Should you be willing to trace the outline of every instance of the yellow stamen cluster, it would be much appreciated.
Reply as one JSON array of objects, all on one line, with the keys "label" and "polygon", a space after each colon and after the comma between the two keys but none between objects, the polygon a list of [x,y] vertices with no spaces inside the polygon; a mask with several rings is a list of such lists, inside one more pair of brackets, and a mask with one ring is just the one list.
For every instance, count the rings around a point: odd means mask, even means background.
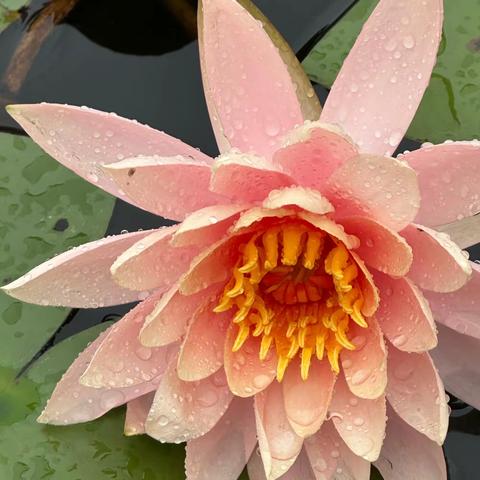
[{"label": "yellow stamen cluster", "polygon": [[238,332],[232,351],[238,351],[250,336],[261,337],[259,352],[260,359],[265,359],[272,345],[277,350],[277,379],[281,381],[290,362],[299,354],[301,361],[301,375],[304,380],[308,377],[311,361],[315,357],[320,361],[326,356],[334,372],[339,373],[339,355],[342,349],[354,350],[355,346],[347,336],[351,321],[365,328],[367,324],[361,312],[364,300],[358,280],[359,273],[358,266],[343,243],[328,234],[309,225],[292,220],[262,229],[253,235],[248,242],[239,246],[239,257],[228,283],[214,311],[219,312],[235,309],[233,322],[238,325]]}]

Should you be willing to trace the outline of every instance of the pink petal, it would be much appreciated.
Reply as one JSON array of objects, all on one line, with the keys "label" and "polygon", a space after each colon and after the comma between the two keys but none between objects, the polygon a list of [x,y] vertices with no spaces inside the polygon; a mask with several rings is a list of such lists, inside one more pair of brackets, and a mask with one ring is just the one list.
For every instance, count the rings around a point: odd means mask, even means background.
[{"label": "pink petal", "polygon": [[282,386],[277,382],[273,382],[268,388],[255,396],[255,412],[259,447],[265,470],[266,476],[268,480],[275,480],[280,477],[293,465],[301,450],[303,442],[303,439],[296,434],[290,425],[284,406],[284,400],[282,390]]},{"label": "pink petal", "polygon": [[460,333],[480,339],[480,266],[476,263],[470,262],[472,269],[472,275],[469,281],[462,288],[451,293],[446,293],[424,292],[432,310],[435,320]]},{"label": "pink petal", "polygon": [[22,301],[44,305],[89,308],[127,303],[138,300],[145,293],[133,292],[118,285],[113,279],[110,272],[110,267],[116,258],[135,243],[150,235],[152,231],[140,231],[121,235],[111,236],[76,247],[57,256],[38,266],[23,276],[1,288],[9,295]]},{"label": "pink petal", "polygon": [[377,310],[380,301],[379,294],[372,275],[361,258],[354,252],[350,250],[350,254],[354,259],[362,274],[359,279],[359,282],[363,292],[364,298],[364,304],[362,308],[362,313],[368,317],[372,316]]},{"label": "pink petal", "polygon": [[420,196],[415,171],[407,165],[393,158],[370,155],[360,155],[349,160],[334,172],[329,180],[325,194],[335,207],[337,218],[355,215],[366,216],[395,231],[400,230],[412,222],[417,214],[420,202]]},{"label": "pink petal", "polygon": [[21,125],[34,141],[38,144],[50,155],[71,170],[106,191],[126,201],[131,201],[103,170],[101,166],[129,157],[138,155],[185,156],[201,162],[212,163],[211,159],[206,155],[175,138],[134,121],[122,118],[112,113],[107,113],[84,107],[42,103],[42,104],[11,105],[7,108],[11,116]]},{"label": "pink petal", "polygon": [[214,205],[216,206],[206,207],[191,214],[180,224],[178,229],[173,236],[171,243],[175,246],[185,246],[189,245],[206,246],[210,245],[225,235],[230,227],[238,218],[239,214],[248,207],[245,205]]},{"label": "pink petal", "polygon": [[294,184],[294,180],[282,171],[279,167],[275,166],[272,162],[261,157],[237,153],[229,153],[223,155],[217,159],[213,167],[213,171],[210,188],[215,192],[231,199],[237,202],[251,202],[263,200],[271,190],[288,186]]},{"label": "pink petal", "polygon": [[172,157],[158,156],[139,156],[106,165],[103,168],[119,187],[133,203],[146,210],[161,216],[176,220],[183,220],[185,216],[198,209],[208,206],[226,202],[225,198],[210,191],[209,186],[211,171],[210,163],[197,161],[189,157],[177,155]]},{"label": "pink petal", "polygon": [[204,88],[210,114],[219,146],[222,151],[228,150],[230,146],[246,152],[254,152],[268,157],[278,147],[281,137],[296,124],[303,123],[304,119],[293,82],[278,49],[271,41],[262,24],[249,13],[237,2],[230,0],[210,0],[204,1],[199,12],[199,27],[200,53]]},{"label": "pink petal", "polygon": [[480,409],[480,343],[479,339],[464,335],[442,325],[438,325],[439,346],[430,353],[433,359],[447,390],[456,396],[478,409]]},{"label": "pink petal", "polygon": [[119,388],[139,385],[163,374],[167,367],[172,351],[178,350],[178,346],[171,346],[151,348],[143,346],[138,339],[139,333],[146,316],[150,313],[161,296],[162,292],[156,292],[139,304],[109,329],[109,333],[95,353],[89,365],[80,380],[83,385],[96,388]]},{"label": "pink petal", "polygon": [[332,371],[328,362],[314,360],[311,365],[307,380],[303,380],[300,375],[300,365],[298,361],[293,362],[287,370],[283,382],[283,391],[286,414],[291,426],[297,435],[305,438],[314,434],[319,430],[326,416],[332,395],[336,379],[336,375]]},{"label": "pink petal", "polygon": [[132,245],[121,254],[112,265],[111,270],[113,277],[118,284],[132,290],[140,290],[159,289],[166,290],[174,284],[188,267],[193,257],[198,253],[198,249],[194,246],[174,248],[170,243],[173,233],[179,228],[175,225],[170,227],[163,227],[148,234],[138,242]]},{"label": "pink petal", "polygon": [[150,392],[150,393],[134,399],[128,402],[127,406],[124,430],[124,435],[129,436],[144,434],[145,432],[145,422],[154,398],[155,392]]},{"label": "pink petal", "polygon": [[360,245],[355,251],[367,265],[390,275],[395,276],[402,276],[406,274],[411,266],[412,258],[412,252],[410,247],[400,235],[370,218],[369,217],[351,217],[343,218],[341,222],[347,232],[354,235],[360,239]]},{"label": "pink petal", "polygon": [[433,316],[428,304],[421,292],[411,281],[406,278],[394,279],[377,271],[374,275],[375,282],[379,289],[381,299],[376,316],[383,333],[398,349],[408,352],[422,352],[436,347],[437,341],[436,331]]},{"label": "pink petal", "polygon": [[230,405],[227,411],[214,428],[200,438],[189,441],[186,447],[186,457],[185,466],[187,480],[237,480],[245,466],[256,444],[255,418],[253,408],[253,402],[250,400],[235,398]]},{"label": "pink petal", "polygon": [[146,433],[161,442],[178,443],[200,437],[210,431],[225,413],[232,399],[232,395],[228,388],[223,370],[203,380],[195,382],[185,382],[179,379],[175,370],[176,362],[172,362],[159,385],[150,411],[145,424]]},{"label": "pink petal", "polygon": [[71,365],[56,386],[44,410],[36,421],[56,425],[63,425],[87,422],[103,415],[110,410],[156,389],[161,377],[157,377],[140,385],[124,388],[91,388],[80,384],[79,380],[85,371],[95,353],[109,333],[110,329],[103,333],[83,351]]},{"label": "pink petal", "polygon": [[283,146],[275,152],[273,159],[274,163],[280,166],[302,186],[309,187],[322,191],[328,179],[334,171],[349,159],[356,156],[358,152],[351,139],[344,135],[343,131],[336,126],[317,122],[307,122],[289,133],[284,140]]},{"label": "pink petal", "polygon": [[447,480],[446,466],[441,447],[437,445],[425,436],[419,433],[404,422],[389,407],[386,439],[379,459],[375,464],[385,479],[392,480],[419,479],[424,480]]},{"label": "pink petal", "polygon": [[263,207],[274,210],[275,209],[279,209],[283,207],[294,206],[312,213],[320,215],[326,214],[331,212],[334,210],[330,202],[317,191],[309,188],[295,186],[271,191],[263,203]]},{"label": "pink petal", "polygon": [[232,321],[232,313],[229,311],[218,313],[212,311],[218,303],[218,298],[219,290],[217,294],[210,300],[204,296],[204,299],[201,305],[194,314],[190,325],[180,351],[177,368],[177,372],[180,379],[187,381],[201,380],[211,375],[217,371],[223,366],[224,346],[227,330]]},{"label": "pink petal", "polygon": [[467,258],[456,244],[452,242],[446,234],[437,232],[421,225],[412,224],[401,232],[413,250],[413,263],[408,275],[417,285],[424,289],[445,293],[457,290],[466,284],[472,273],[472,269]]},{"label": "pink petal", "polygon": [[426,0],[419,4],[417,0],[398,2],[394,0],[381,0],[371,15],[344,63],[331,90],[321,116],[322,121],[341,125],[345,130],[365,152],[390,155],[396,148],[407,130],[428,84],[435,61],[442,30],[443,12],[442,3],[438,0]]},{"label": "pink petal", "polygon": [[367,319],[369,326],[364,329],[355,324],[350,327],[349,334],[350,339],[357,347],[354,351],[343,350],[341,354],[341,361],[347,383],[352,393],[360,398],[369,399],[374,399],[379,397],[384,393],[387,381],[386,356],[386,351],[383,337],[377,322],[373,316]]},{"label": "pink petal", "polygon": [[329,411],[336,429],[343,440],[353,453],[371,462],[376,460],[379,456],[385,434],[386,422],[386,405],[385,396],[383,395],[373,400],[358,398],[350,392],[349,387],[341,376],[336,383],[335,390]]},{"label": "pink petal", "polygon": [[265,389],[274,379],[276,375],[276,369],[277,359],[275,354],[271,350],[264,361],[259,359],[260,343],[259,338],[250,336],[239,351],[233,353],[232,349],[237,333],[238,326],[231,324],[226,335],[224,355],[224,366],[229,386],[232,393],[240,397],[249,397]]},{"label": "pink petal", "polygon": [[444,442],[448,427],[449,412],[443,384],[428,353],[405,353],[393,347],[389,350],[387,398],[390,404],[399,416],[407,423],[415,429],[440,445]]},{"label": "pink petal", "polygon": [[270,218],[282,218],[291,216],[295,216],[297,212],[291,208],[270,209],[262,207],[253,207],[242,213],[238,221],[234,225],[232,229],[234,233],[249,229],[258,222],[262,222],[262,220]]},{"label": "pink petal", "polygon": [[421,206],[415,221],[428,226],[436,226],[453,222],[465,217],[474,215],[480,211],[480,141],[455,142],[438,145],[430,145],[406,154],[402,157],[417,173],[422,200]]}]

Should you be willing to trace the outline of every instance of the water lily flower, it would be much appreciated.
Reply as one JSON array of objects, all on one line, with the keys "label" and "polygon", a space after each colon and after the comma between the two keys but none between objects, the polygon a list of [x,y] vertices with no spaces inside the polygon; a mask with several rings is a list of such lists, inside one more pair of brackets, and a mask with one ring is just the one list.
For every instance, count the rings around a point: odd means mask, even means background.
[{"label": "water lily flower", "polygon": [[146,433],[162,442],[186,442],[186,479],[236,480],[247,463],[251,479],[368,479],[372,461],[387,479],[447,479],[441,447],[446,434],[449,412],[442,379],[449,391],[478,408],[480,404],[480,304],[478,293],[480,270],[439,227],[480,211],[480,141],[471,141],[429,145],[396,158],[392,157],[418,106],[434,65],[442,27],[441,0],[380,0],[346,60],[322,110],[312,88],[290,48],[262,14],[246,0],[202,0],[199,10],[200,57],[206,99],[221,155],[216,160],[164,133],[115,115],[84,108],[48,104],[11,106],[8,110],[36,142],[58,161],[103,189],[146,210],[182,222],[174,226],[113,236],[75,248],[46,262],[4,288],[13,297],[32,303],[78,307],[104,306],[140,300],[139,304],[83,351],[58,384],[38,421],[59,425],[89,421],[126,402],[125,434]]}]

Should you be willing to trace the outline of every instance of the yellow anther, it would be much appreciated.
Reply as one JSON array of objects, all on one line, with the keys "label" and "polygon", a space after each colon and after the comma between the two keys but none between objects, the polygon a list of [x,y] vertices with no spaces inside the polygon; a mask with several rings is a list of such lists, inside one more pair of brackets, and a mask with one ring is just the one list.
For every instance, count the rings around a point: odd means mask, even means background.
[{"label": "yellow anther", "polygon": [[348,252],[343,244],[339,244],[329,252],[325,261],[325,271],[331,275],[338,280],[342,279],[344,275],[343,271],[346,266],[349,256]]},{"label": "yellow anther", "polygon": [[233,345],[232,350],[234,352],[238,351],[243,345],[247,339],[249,335],[250,329],[248,325],[244,323],[243,323],[239,326],[239,330],[235,341]]},{"label": "yellow anther", "polygon": [[253,286],[249,280],[245,279],[243,283],[244,289],[245,300],[244,301],[244,305],[249,307],[252,306],[256,298],[256,292]]},{"label": "yellow anther", "polygon": [[301,376],[303,380],[307,380],[311,362],[311,358],[313,353],[313,349],[311,348],[305,348],[302,350],[301,359]]},{"label": "yellow anther", "polygon": [[273,337],[270,335],[264,335],[262,338],[260,347],[259,356],[260,360],[265,360],[273,340]]},{"label": "yellow anther", "polygon": [[291,225],[286,225],[283,229],[283,241],[282,264],[290,266],[296,265],[299,256],[301,252],[301,247],[302,239],[305,229],[302,225],[293,224]]},{"label": "yellow anther", "polygon": [[358,276],[358,268],[356,263],[354,262],[353,262],[347,266],[344,271],[343,281],[347,284],[351,284],[353,280],[355,280]]},{"label": "yellow anther", "polygon": [[352,288],[349,292],[342,294],[339,300],[340,300],[340,304],[345,312],[349,314],[353,313],[353,305],[355,301],[359,298],[360,294],[359,290],[356,288]]},{"label": "yellow anther", "polygon": [[284,356],[279,356],[277,366],[277,379],[280,383],[283,380],[286,369],[288,366],[290,360],[288,357]]},{"label": "yellow anther", "polygon": [[316,351],[316,355],[318,360],[322,360],[324,355],[325,343],[325,334],[317,334],[315,341]]},{"label": "yellow anther", "polygon": [[290,322],[288,325],[287,331],[286,333],[286,337],[289,338],[292,336],[295,331],[297,327],[297,323],[295,322]]},{"label": "yellow anther", "polygon": [[287,354],[287,356],[289,359],[293,359],[297,353],[300,348],[300,346],[296,338],[294,336],[291,340],[291,342],[289,350]]},{"label": "yellow anther", "polygon": [[262,241],[265,252],[266,258],[264,264],[265,269],[268,271],[273,269],[277,266],[278,260],[278,235],[281,229],[277,228],[270,228],[264,233],[262,237]]},{"label": "yellow anther", "polygon": [[348,330],[349,320],[348,316],[345,316],[338,326],[337,330],[335,333],[335,337],[338,343],[348,350],[353,350],[356,348],[354,344],[350,342],[346,334],[346,330]]},{"label": "yellow anther", "polygon": [[364,304],[363,298],[358,298],[360,299],[356,300],[353,306],[353,311],[350,316],[359,326],[364,328],[368,327],[368,325],[363,316],[361,312],[362,306],[363,308],[363,302]]},{"label": "yellow anther", "polygon": [[229,297],[233,298],[243,293],[244,291],[244,277],[242,273],[240,272],[238,268],[234,268],[233,272],[233,276],[235,281],[234,286],[225,294]]},{"label": "yellow anther", "polygon": [[223,295],[219,304],[212,310],[216,313],[220,313],[226,311],[227,311],[233,306],[233,302],[231,298],[225,295]]},{"label": "yellow anther", "polygon": [[246,273],[251,272],[257,264],[259,257],[258,249],[255,243],[258,236],[254,236],[248,242],[244,249],[243,256],[245,262],[243,266],[239,268],[239,272]]},{"label": "yellow anther", "polygon": [[315,267],[315,263],[320,257],[323,249],[325,238],[324,234],[320,232],[316,232],[309,231],[308,234],[304,256],[303,261],[303,266],[311,271]]},{"label": "yellow anther", "polygon": [[330,335],[326,346],[328,359],[330,364],[333,371],[338,374],[340,370],[339,365],[339,355],[342,347],[337,343]]}]

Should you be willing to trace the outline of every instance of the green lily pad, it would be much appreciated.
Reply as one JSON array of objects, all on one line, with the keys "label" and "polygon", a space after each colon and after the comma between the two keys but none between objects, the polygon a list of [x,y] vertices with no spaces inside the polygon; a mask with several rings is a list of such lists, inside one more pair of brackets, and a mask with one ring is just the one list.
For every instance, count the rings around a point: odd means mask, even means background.
[{"label": "green lily pad", "polygon": [[[6,284],[49,258],[74,246],[103,236],[113,209],[114,198],[89,184],[48,156],[28,138],[0,132],[0,284]],[[31,359],[65,318],[69,310],[61,308],[49,308],[21,303],[0,292],[0,334],[2,345],[0,352],[0,367],[18,369]]]},{"label": "green lily pad", "polygon": [[19,10],[29,4],[31,0],[0,0],[0,33],[6,28],[13,22],[20,18]]},{"label": "green lily pad", "polygon": [[[447,139],[457,140],[477,138],[480,134],[480,0],[459,0],[454,2],[444,2],[445,14],[443,37],[439,52],[438,59],[431,81],[415,117],[407,133],[407,137],[420,141],[442,142]],[[353,45],[364,23],[377,3],[377,0],[361,0],[324,36],[308,55],[303,64],[311,79],[327,87],[331,87],[345,58]]]}]

